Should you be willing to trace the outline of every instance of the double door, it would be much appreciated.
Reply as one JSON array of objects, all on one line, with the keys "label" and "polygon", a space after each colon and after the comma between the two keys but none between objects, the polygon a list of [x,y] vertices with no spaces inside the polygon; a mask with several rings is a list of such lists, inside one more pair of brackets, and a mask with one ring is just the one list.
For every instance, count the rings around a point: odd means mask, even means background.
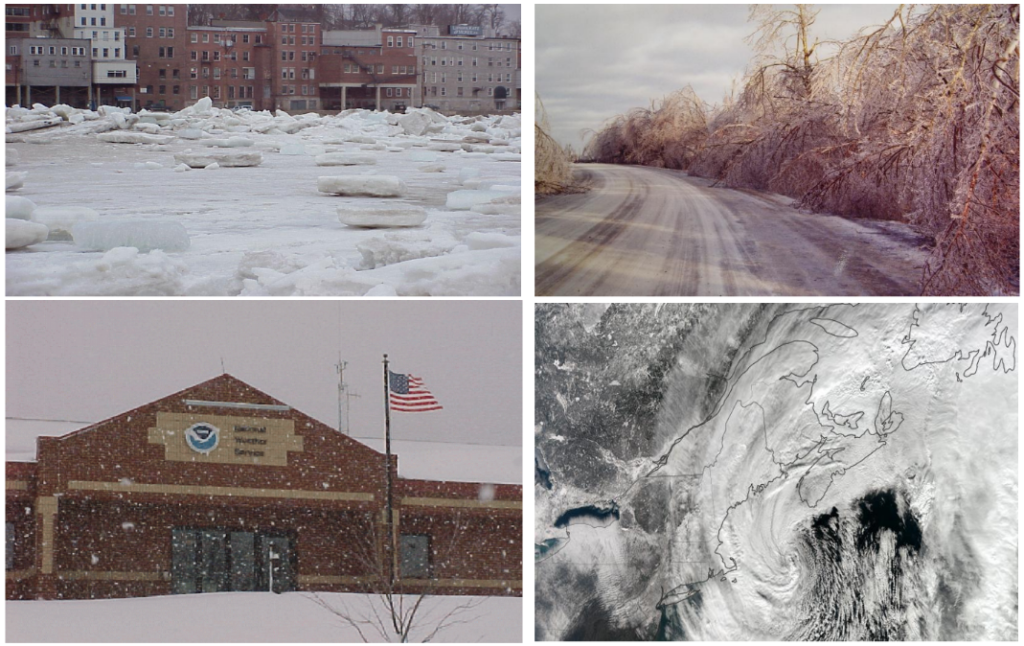
[{"label": "double door", "polygon": [[172,591],[177,594],[205,592],[240,591],[263,591],[284,592],[295,590],[295,575],[293,541],[288,535],[246,531],[235,531],[216,528],[173,528],[172,533]]}]

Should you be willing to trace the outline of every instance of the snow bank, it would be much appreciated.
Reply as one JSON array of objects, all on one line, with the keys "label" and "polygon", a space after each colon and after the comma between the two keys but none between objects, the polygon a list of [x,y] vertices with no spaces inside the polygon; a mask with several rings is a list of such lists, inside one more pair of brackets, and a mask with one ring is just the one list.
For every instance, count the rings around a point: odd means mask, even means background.
[{"label": "snow bank", "polygon": [[47,237],[49,232],[46,226],[41,224],[24,220],[8,217],[6,220],[6,249],[9,250],[21,248],[44,241]]},{"label": "snow bank", "polygon": [[131,247],[143,252],[153,250],[159,250],[175,252],[188,250],[190,243],[189,236],[184,226],[180,222],[165,220],[156,220],[134,221],[127,220],[113,221],[107,220],[95,222],[82,221],[72,227],[72,235],[76,244],[85,249],[106,251],[119,247]]},{"label": "snow bank", "polygon": [[[6,638],[8,642],[180,643],[185,642],[222,643],[362,643],[359,634],[305,593],[233,592],[100,600],[6,601]],[[438,633],[433,640],[444,643],[473,642],[522,643],[522,599],[515,597],[470,597],[439,595],[425,598],[418,615],[423,621],[411,632],[410,641],[423,641],[440,619],[455,610],[463,609],[449,628]],[[360,594],[318,593],[321,600],[334,607],[346,607],[355,617],[374,612],[371,604],[380,602],[374,597]],[[414,597],[404,601],[407,608],[415,602]],[[371,630],[367,637],[377,637]]]},{"label": "snow bank", "polygon": [[260,165],[263,160],[262,153],[257,151],[251,152],[209,152],[197,153],[189,151],[173,155],[176,162],[185,164],[192,168],[205,168],[214,163],[218,164],[223,167],[251,167]]},{"label": "snow bank", "polygon": [[375,228],[384,227],[403,227],[418,226],[427,220],[426,210],[422,207],[411,205],[381,206],[370,204],[347,204],[338,207],[339,220],[344,224],[351,226]]},{"label": "snow bank", "polygon": [[5,150],[5,162],[6,166],[15,166],[20,160],[20,153],[15,149],[9,146]]},{"label": "snow bank", "polygon": [[181,294],[184,289],[183,277],[187,274],[184,264],[157,250],[142,255],[137,248],[113,248],[100,258],[75,262],[69,265],[48,267],[48,271],[24,275],[8,270],[7,275],[7,296],[37,295],[52,296],[169,296]]},{"label": "snow bank", "polygon": [[381,175],[363,176],[324,176],[318,177],[317,188],[319,192],[343,195],[381,197],[397,197],[403,195],[406,190],[406,186],[398,177]]}]

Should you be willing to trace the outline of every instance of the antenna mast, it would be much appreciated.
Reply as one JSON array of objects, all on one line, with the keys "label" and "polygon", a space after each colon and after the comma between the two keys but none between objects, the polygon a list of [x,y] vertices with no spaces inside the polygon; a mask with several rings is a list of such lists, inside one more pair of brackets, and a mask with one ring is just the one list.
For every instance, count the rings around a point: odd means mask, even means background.
[{"label": "antenna mast", "polygon": [[347,362],[342,360],[339,351],[339,360],[336,366],[336,370],[339,376],[338,391],[338,428],[339,432],[348,435],[349,433],[347,411],[347,385],[344,381],[344,371],[347,366]]}]

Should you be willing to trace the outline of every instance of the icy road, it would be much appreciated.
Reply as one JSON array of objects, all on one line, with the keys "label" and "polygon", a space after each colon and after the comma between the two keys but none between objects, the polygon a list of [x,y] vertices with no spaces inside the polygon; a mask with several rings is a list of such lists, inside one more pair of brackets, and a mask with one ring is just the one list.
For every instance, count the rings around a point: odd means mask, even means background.
[{"label": "icy road", "polygon": [[589,192],[541,198],[536,203],[536,295],[698,295],[915,295],[926,253],[921,240],[907,226],[889,222],[853,221],[838,217],[798,212],[778,196],[713,187],[707,180],[685,176],[684,172],[654,168],[588,164],[579,170],[590,184]]}]

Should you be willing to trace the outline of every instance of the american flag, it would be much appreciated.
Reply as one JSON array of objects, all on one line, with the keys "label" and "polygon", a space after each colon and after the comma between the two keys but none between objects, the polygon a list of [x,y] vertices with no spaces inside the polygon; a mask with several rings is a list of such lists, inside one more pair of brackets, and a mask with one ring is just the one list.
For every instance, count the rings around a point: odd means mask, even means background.
[{"label": "american flag", "polygon": [[441,410],[441,406],[431,392],[424,387],[422,379],[410,375],[395,373],[389,370],[390,402],[391,410],[399,412],[421,412]]}]

